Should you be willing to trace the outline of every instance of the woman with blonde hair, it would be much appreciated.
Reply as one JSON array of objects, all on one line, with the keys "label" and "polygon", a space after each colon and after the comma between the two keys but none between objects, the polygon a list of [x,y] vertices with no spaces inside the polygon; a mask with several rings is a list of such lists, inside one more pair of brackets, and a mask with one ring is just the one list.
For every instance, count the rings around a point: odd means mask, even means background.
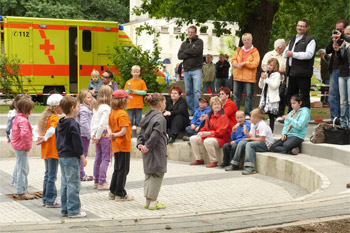
[{"label": "woman with blonde hair", "polygon": [[208,114],[205,124],[198,134],[191,137],[190,140],[194,155],[196,160],[189,165],[195,165],[204,164],[200,150],[200,146],[203,145],[208,153],[209,158],[210,162],[206,167],[216,167],[218,162],[216,152],[217,149],[221,148],[226,143],[230,141],[230,126],[228,117],[224,113],[222,100],[218,97],[213,97],[210,101],[211,110]]}]

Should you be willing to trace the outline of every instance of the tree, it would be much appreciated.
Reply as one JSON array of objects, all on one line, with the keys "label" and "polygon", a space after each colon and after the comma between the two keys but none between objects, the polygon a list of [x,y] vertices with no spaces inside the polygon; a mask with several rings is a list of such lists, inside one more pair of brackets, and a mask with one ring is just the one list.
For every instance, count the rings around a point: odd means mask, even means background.
[{"label": "tree", "polygon": [[124,0],[76,0],[74,1],[66,0],[0,0],[0,15],[7,16],[22,16],[29,17],[50,18],[73,19],[81,19],[107,21],[116,21],[120,23],[128,22],[129,16],[129,6],[128,1]]},{"label": "tree", "polygon": [[160,49],[158,45],[158,37],[153,40],[154,48],[153,53],[148,50],[143,51],[140,45],[134,48],[129,48],[116,44],[113,49],[110,49],[109,54],[109,58],[115,66],[118,72],[117,76],[115,80],[119,85],[123,89],[128,79],[132,78],[131,73],[131,67],[134,65],[139,65],[141,68],[141,75],[143,79],[147,85],[148,92],[159,92],[161,88],[166,85],[161,85],[161,82],[159,81],[164,79],[161,77],[157,77],[158,68],[163,64],[160,60]]},{"label": "tree", "polygon": [[308,1],[294,0],[233,0],[221,1],[205,0],[193,2],[194,1],[170,0],[143,0],[141,6],[133,10],[137,14],[149,13],[151,17],[159,18],[174,19],[177,25],[190,24],[195,24],[199,26],[203,23],[213,19],[217,36],[230,32],[225,28],[228,23],[238,23],[240,29],[239,36],[246,32],[250,32],[253,36],[253,45],[258,48],[261,56],[271,49],[269,43],[272,33],[273,39],[282,38],[289,40],[291,36],[296,33],[296,22],[298,18],[309,18],[311,22],[310,28],[310,32],[318,41],[320,35],[322,41],[321,45],[324,45],[323,38],[327,38],[335,23],[334,15],[340,18],[349,18],[349,2],[345,0],[335,0],[331,1],[323,0],[312,0]]}]

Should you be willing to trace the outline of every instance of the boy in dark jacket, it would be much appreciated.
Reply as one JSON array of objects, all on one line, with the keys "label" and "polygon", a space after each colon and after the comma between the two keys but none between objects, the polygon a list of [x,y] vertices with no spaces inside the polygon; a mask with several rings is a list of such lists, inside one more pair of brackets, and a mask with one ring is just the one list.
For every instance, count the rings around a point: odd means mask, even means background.
[{"label": "boy in dark jacket", "polygon": [[80,211],[81,204],[79,197],[79,193],[81,185],[80,176],[80,159],[85,168],[87,161],[83,153],[83,148],[81,139],[79,126],[75,119],[79,111],[79,105],[76,98],[66,95],[61,101],[59,105],[66,115],[65,117],[60,119],[55,130],[57,151],[59,158],[59,162],[61,169],[61,211],[62,217],[78,218],[85,217],[86,213]]}]

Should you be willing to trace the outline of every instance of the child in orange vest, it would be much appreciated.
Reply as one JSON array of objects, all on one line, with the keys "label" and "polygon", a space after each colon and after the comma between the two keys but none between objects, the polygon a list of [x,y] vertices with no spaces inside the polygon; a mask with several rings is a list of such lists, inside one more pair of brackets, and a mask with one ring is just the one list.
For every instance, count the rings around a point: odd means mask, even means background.
[{"label": "child in orange vest", "polygon": [[55,129],[57,126],[59,119],[60,119],[58,115],[63,113],[61,108],[59,106],[61,99],[62,101],[63,96],[59,94],[54,94],[49,96],[47,100],[47,105],[49,105],[41,115],[39,120],[38,125],[34,130],[34,136],[37,137],[37,145],[41,145],[41,149],[42,159],[44,159],[45,167],[45,174],[43,184],[43,192],[42,196],[43,206],[46,206],[48,208],[59,208],[61,207],[60,203],[56,200],[57,196],[57,191],[55,183],[57,178],[58,164],[58,156],[56,146],[56,142]]},{"label": "child in orange vest", "polygon": [[143,96],[146,95],[147,91],[147,87],[144,81],[138,77],[141,75],[141,70],[140,66],[136,65],[132,66],[131,71],[132,78],[130,79],[126,82],[124,90],[133,97],[128,103],[126,107],[129,118],[131,122],[132,126],[136,126],[137,132],[138,134],[140,131],[139,122],[141,121],[142,115],[142,111],[144,107],[143,100]]}]

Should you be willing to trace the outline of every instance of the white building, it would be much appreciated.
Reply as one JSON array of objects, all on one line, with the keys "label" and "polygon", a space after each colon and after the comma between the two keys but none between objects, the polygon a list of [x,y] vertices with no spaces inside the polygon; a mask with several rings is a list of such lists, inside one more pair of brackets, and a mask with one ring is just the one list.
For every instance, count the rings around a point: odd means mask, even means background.
[{"label": "white building", "polygon": [[[167,22],[165,19],[159,19],[149,18],[147,14],[139,16],[132,14],[132,9],[136,6],[140,6],[142,2],[141,0],[130,0],[130,22],[125,24],[123,28],[135,45],[141,45],[143,50],[153,50],[153,40],[155,35],[150,36],[143,32],[141,36],[136,35],[136,28],[146,23],[154,27],[160,34],[159,41],[159,45],[161,49],[161,59],[169,58],[172,63],[166,65],[168,72],[172,75],[174,75],[174,69],[177,63],[182,62],[176,58],[182,42],[180,38],[175,37],[186,31],[189,25],[181,27],[177,27],[174,21]],[[208,27],[207,32],[203,33],[198,32],[197,34],[204,43],[204,48],[203,55],[210,54],[214,55],[214,62],[216,62],[220,53],[219,51],[228,51],[225,41],[226,36],[216,37],[215,32],[214,25],[209,22],[204,24],[204,25]],[[234,36],[237,29],[238,31],[238,24],[228,26],[232,33]],[[237,46],[239,42],[239,38],[235,36],[235,45]]]}]

